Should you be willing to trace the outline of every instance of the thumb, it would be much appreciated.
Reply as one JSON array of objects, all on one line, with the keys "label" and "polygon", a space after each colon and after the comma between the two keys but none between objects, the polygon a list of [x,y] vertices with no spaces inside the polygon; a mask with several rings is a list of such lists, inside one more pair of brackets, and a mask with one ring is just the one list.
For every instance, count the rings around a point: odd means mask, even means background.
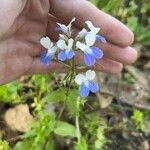
[{"label": "thumb", "polygon": [[0,24],[0,39],[6,31],[13,25],[14,21],[19,15],[22,11],[25,6],[27,0],[0,0],[0,21],[1,19]]}]

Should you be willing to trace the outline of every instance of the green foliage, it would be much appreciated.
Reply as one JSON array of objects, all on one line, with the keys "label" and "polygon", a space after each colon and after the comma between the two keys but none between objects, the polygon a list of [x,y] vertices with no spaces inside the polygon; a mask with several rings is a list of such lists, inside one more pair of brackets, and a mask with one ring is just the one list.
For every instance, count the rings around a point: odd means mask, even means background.
[{"label": "green foliage", "polygon": [[88,144],[85,138],[82,137],[80,140],[80,142],[75,144],[75,150],[88,150]]},{"label": "green foliage", "polygon": [[132,117],[131,117],[135,124],[137,129],[143,130],[144,128],[144,117],[142,112],[138,110],[134,110],[133,113]]},{"label": "green foliage", "polygon": [[90,137],[92,135],[96,137],[96,132],[95,132],[101,123],[99,115],[95,114],[90,114],[92,115],[88,116],[85,122],[84,126],[88,132],[89,135],[90,133]]},{"label": "green foliage", "polygon": [[65,136],[72,137],[76,137],[76,128],[72,125],[68,123],[61,121],[57,120],[54,116],[50,116],[49,114],[45,114],[42,112],[39,117],[40,117],[39,120],[36,121],[32,124],[31,129],[31,130],[27,132],[24,136],[24,140],[20,142],[18,142],[15,148],[15,150],[25,150],[23,149],[32,150],[40,150],[44,148],[44,150],[53,150],[54,148],[54,136],[55,134],[60,136],[67,137]]},{"label": "green foliage", "polygon": [[150,21],[148,13],[150,9],[150,5],[147,5],[146,0],[142,0],[137,2],[136,0],[127,1],[127,4],[121,0],[91,0],[91,2],[92,2],[96,5],[102,10],[109,13],[118,18],[128,26],[129,26],[134,33],[135,35],[135,40],[146,46],[149,45],[150,45],[150,25]]},{"label": "green foliage", "polygon": [[54,133],[61,136],[65,136],[76,137],[76,128],[72,125],[65,122],[59,121],[57,121],[56,126],[54,130]]},{"label": "green foliage", "polygon": [[[54,131],[55,125],[56,121],[55,123],[55,119],[54,117],[47,114],[42,113],[40,116],[40,119],[36,121],[32,124],[31,130],[24,135],[24,140],[20,142],[19,141],[15,147],[15,150],[27,150],[25,149],[30,150],[40,150],[45,147],[47,146],[47,142],[50,141],[48,142],[53,141],[48,139],[51,139],[50,134]],[[53,146],[53,142],[49,143],[48,144],[49,146],[50,144],[52,148]],[[49,150],[48,148],[47,150]]]},{"label": "green foliage", "polygon": [[6,141],[0,140],[0,150],[10,150],[9,143]]},{"label": "green foliage", "polygon": [[[145,18],[149,17],[147,16],[147,12],[150,10],[150,6],[145,4],[146,3],[136,3],[136,1],[131,1],[129,4],[130,7],[127,10],[127,16],[128,14],[127,21],[126,19],[127,24],[135,34],[136,40],[144,45],[148,45],[150,44],[149,40],[150,42],[150,29],[149,20],[147,19],[149,21],[145,21]],[[141,16],[140,18],[138,17]],[[136,14],[138,15],[135,15]]]},{"label": "green foliage", "polygon": [[1,86],[0,87],[0,102],[2,102],[2,101],[6,103],[9,103],[7,102],[13,103],[20,102],[20,97],[18,93],[18,90],[23,86],[18,82],[14,82]]},{"label": "green foliage", "polygon": [[95,142],[95,148],[99,150],[103,150],[104,146],[105,146],[107,141],[105,135],[105,131],[106,127],[100,126],[97,130],[97,140]]},{"label": "green foliage", "polygon": [[104,122],[101,120],[99,115],[94,113],[95,114],[91,114],[90,117],[89,115],[85,121],[85,125],[84,125],[87,131],[85,136],[86,136],[90,149],[93,149],[93,142],[94,144],[94,149],[98,149],[99,150],[104,149],[105,145],[106,147],[107,140],[105,135],[105,131],[107,128]]},{"label": "green foliage", "polygon": [[34,86],[35,84],[35,86],[41,94],[45,92],[48,92],[50,89],[51,88],[49,84],[51,80],[52,76],[48,75],[34,75],[33,77],[32,75],[31,81]]},{"label": "green foliage", "polygon": [[110,13],[114,12],[120,7],[122,0],[91,0],[91,2],[92,2],[96,5],[101,9],[105,11]]},{"label": "green foliage", "polygon": [[134,83],[135,81],[135,80],[131,74],[127,72],[125,74],[124,72],[124,77],[125,81],[126,81],[130,84]]},{"label": "green foliage", "polygon": [[71,116],[75,116],[79,114],[80,110],[77,106],[76,103],[78,99],[80,99],[79,95],[78,94],[78,90],[76,89],[70,89],[68,92],[68,89],[63,87],[61,88],[60,88],[54,91],[50,91],[50,93],[42,99],[47,102],[61,102],[65,103],[65,104],[69,110],[69,113]]}]

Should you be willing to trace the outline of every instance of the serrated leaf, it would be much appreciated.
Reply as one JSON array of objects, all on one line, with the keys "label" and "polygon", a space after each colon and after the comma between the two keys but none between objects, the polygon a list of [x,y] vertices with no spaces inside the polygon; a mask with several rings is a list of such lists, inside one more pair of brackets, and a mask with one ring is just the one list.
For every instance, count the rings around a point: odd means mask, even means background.
[{"label": "serrated leaf", "polygon": [[45,101],[53,101],[57,102],[61,101],[65,101],[66,97],[66,90],[63,88],[53,91],[45,97],[42,99]]}]

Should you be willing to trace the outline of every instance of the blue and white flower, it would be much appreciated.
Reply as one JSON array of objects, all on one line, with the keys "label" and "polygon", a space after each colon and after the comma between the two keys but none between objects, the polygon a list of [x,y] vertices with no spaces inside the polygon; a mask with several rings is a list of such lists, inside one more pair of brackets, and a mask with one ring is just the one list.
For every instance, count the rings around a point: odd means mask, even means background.
[{"label": "blue and white flower", "polygon": [[94,93],[98,91],[99,91],[99,85],[94,81],[92,80],[94,79],[96,75],[94,71],[90,70],[89,70],[85,73],[87,74],[79,74],[75,77],[75,81],[79,86],[80,84],[80,94],[82,97],[86,97],[88,96],[90,92]]},{"label": "blue and white flower", "polygon": [[42,52],[41,55],[41,61],[44,65],[48,66],[51,62],[51,61],[53,58],[58,48],[56,47],[58,46],[54,46],[53,42],[51,42],[50,38],[46,36],[46,37],[41,38],[40,43],[45,49],[46,50]]},{"label": "blue and white flower", "polygon": [[83,50],[84,56],[84,61],[87,66],[93,66],[95,64],[96,60],[98,60],[102,58],[103,56],[103,52],[100,48],[96,47],[91,47],[94,45],[96,38],[95,40],[95,35],[91,34],[87,34],[85,37],[85,43],[87,44],[82,43],[78,41],[77,40],[76,47],[79,48],[82,52]]},{"label": "blue and white flower", "polygon": [[59,26],[58,30],[59,30],[65,34],[69,37],[71,37],[71,32],[72,34],[71,29],[72,23],[74,22],[76,18],[73,18],[69,24],[69,25],[66,26],[66,25],[58,23],[56,24]]},{"label": "blue and white flower", "polygon": [[66,44],[66,41],[62,39],[60,39],[57,43],[57,47],[61,49],[60,53],[58,55],[58,60],[62,61],[66,61],[68,59],[72,59],[75,55],[75,51],[74,53],[73,46],[74,41],[72,38],[67,40],[69,41],[67,43],[69,44]]},{"label": "blue and white flower", "polygon": [[94,26],[91,21],[86,21],[85,23],[88,27],[90,31],[89,31],[84,28],[79,32],[78,37],[81,38],[85,37],[87,34],[91,34],[91,35],[95,36],[96,41],[100,41],[101,42],[106,43],[106,39],[101,35],[98,34],[100,30],[100,28],[94,27]]},{"label": "blue and white flower", "polygon": [[96,35],[95,36],[96,40],[101,42],[106,43],[106,40],[104,36],[103,38],[103,36],[98,34],[100,30],[100,28],[94,27],[94,26],[91,21],[87,21],[85,22],[90,30],[91,31],[87,33],[90,34]]}]

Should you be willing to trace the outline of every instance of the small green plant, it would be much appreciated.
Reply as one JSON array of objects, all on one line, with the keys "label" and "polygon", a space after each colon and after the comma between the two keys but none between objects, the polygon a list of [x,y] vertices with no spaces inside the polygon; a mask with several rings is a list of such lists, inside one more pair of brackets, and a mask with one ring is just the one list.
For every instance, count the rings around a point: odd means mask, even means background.
[{"label": "small green plant", "polygon": [[[45,150],[54,149],[53,140],[57,135],[64,137],[68,136],[76,139],[75,149],[87,150],[87,145],[85,139],[87,140],[82,134],[80,128],[80,120],[82,109],[86,101],[86,99],[90,93],[96,93],[99,89],[99,85],[94,80],[96,75],[95,71],[91,70],[81,73],[77,72],[82,70],[80,69],[84,69],[88,66],[93,66],[97,60],[102,59],[103,55],[103,51],[97,47],[94,47],[94,43],[97,41],[104,43],[106,43],[106,39],[101,35],[98,34],[100,28],[93,25],[91,21],[86,21],[87,29],[83,28],[74,38],[72,35],[72,23],[77,19],[73,18],[69,25],[67,26],[63,24],[57,23],[58,28],[57,30],[63,34],[59,34],[59,40],[55,43],[52,42],[49,37],[42,37],[40,41],[41,45],[46,49],[41,54],[41,63],[46,66],[51,65],[52,60],[58,61],[67,67],[68,71],[65,76],[61,79],[57,83],[56,89],[50,88],[47,83],[47,78],[44,79],[43,77],[36,78],[36,76],[32,77],[32,81],[37,88],[38,92],[34,98],[34,102],[33,104],[35,113],[38,113],[39,119],[25,136],[23,141],[18,143],[15,148],[17,150],[25,148],[29,150],[36,150],[41,149]],[[44,106],[49,103],[55,103],[53,102],[63,104],[60,107],[60,111],[54,115],[48,115],[44,113]],[[84,56],[84,60],[85,66],[78,67],[75,60],[76,51],[80,51]],[[65,109],[66,108],[68,110],[69,114],[74,120],[74,125],[60,120]],[[100,140],[99,136],[96,137]]]},{"label": "small green plant", "polygon": [[7,141],[1,140],[0,141],[0,150],[10,150],[9,143]]},{"label": "small green plant", "polygon": [[42,112],[39,116],[40,118],[32,124],[31,129],[31,130],[27,132],[24,136],[23,141],[17,143],[15,147],[15,150],[51,150],[55,150],[54,139],[55,139],[55,135],[58,135],[64,137],[73,137],[71,138],[77,137],[76,130],[75,126],[72,125],[68,123],[58,120],[55,117],[48,114]]},{"label": "small green plant", "polygon": [[142,112],[138,110],[134,110],[133,113],[132,117],[131,117],[134,122],[137,129],[143,130],[144,128],[144,117]]},{"label": "small green plant", "polygon": [[18,93],[19,89],[23,86],[18,82],[13,82],[11,83],[10,83],[6,85],[0,86],[0,100],[1,102],[10,103],[8,102],[12,103],[16,103],[21,101],[20,99],[20,95]]},{"label": "small green plant", "polygon": [[88,150],[88,144],[86,139],[82,137],[80,140],[80,142],[76,143],[74,149],[77,150]]},{"label": "small green plant", "polygon": [[103,149],[107,142],[105,135],[105,131],[106,127],[104,127],[100,126],[97,130],[97,138],[95,142],[95,148],[98,150],[103,150]]},{"label": "small green plant", "polygon": [[126,81],[130,84],[134,83],[135,81],[135,80],[131,74],[127,72],[125,74],[124,72],[124,77],[125,81]]}]

